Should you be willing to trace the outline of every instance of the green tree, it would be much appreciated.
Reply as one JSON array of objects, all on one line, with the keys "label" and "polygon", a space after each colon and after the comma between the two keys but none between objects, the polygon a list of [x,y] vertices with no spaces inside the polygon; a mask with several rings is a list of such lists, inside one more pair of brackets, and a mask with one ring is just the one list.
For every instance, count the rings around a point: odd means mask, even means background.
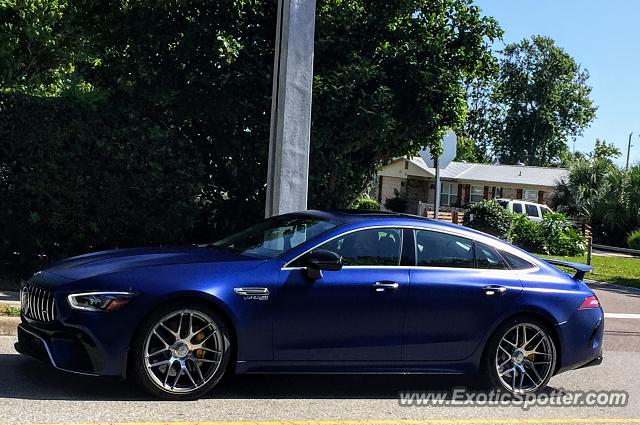
[{"label": "green tree", "polygon": [[587,84],[589,74],[579,66],[573,58],[548,37],[534,36],[529,40],[525,39],[518,43],[507,45],[501,54],[499,78],[494,91],[494,98],[501,108],[494,145],[495,153],[500,162],[509,163],[523,162],[528,165],[548,166],[558,163],[567,149],[566,142],[568,138],[582,134],[583,129],[591,123],[595,116],[596,109],[589,97],[591,89]]},{"label": "green tree", "polygon": [[599,158],[612,160],[621,156],[621,150],[611,143],[608,143],[604,140],[600,139],[596,139],[594,148],[590,155],[591,159],[599,159]]},{"label": "green tree", "polygon": [[495,137],[495,127],[500,110],[493,98],[493,90],[495,86],[497,66],[489,67],[489,72],[481,78],[475,78],[469,81],[465,85],[467,104],[467,112],[465,120],[459,130],[459,148],[463,147],[458,158],[473,162],[492,162],[493,158],[493,141]]},{"label": "green tree", "polygon": [[[188,0],[164,2],[105,0],[16,1],[10,9],[29,17],[20,21],[23,28],[2,40],[0,59],[13,66],[3,77],[2,119],[0,123],[0,192],[0,223],[17,223],[36,245],[29,247],[17,231],[3,241],[3,254],[17,246],[27,254],[55,256],[117,245],[184,242],[191,236],[204,242],[263,216],[269,132],[276,9],[274,1],[223,0],[215,2]],[[310,190],[310,206],[346,207],[367,187],[378,166],[393,158],[427,147],[437,151],[443,130],[461,125],[465,114],[465,95],[462,82],[484,74],[492,61],[489,43],[501,33],[495,20],[483,16],[470,0],[418,0],[366,1],[318,0],[317,12]],[[8,60],[13,54],[28,57],[31,37],[44,37],[33,68],[30,59]],[[48,5],[59,7],[51,18],[29,21],[35,15],[27,10],[33,4],[40,5],[37,13],[46,13]],[[61,200],[48,204],[47,192]],[[16,21],[6,14],[4,23]],[[143,227],[144,220],[158,223]],[[56,39],[61,33],[70,39]]]},{"label": "green tree", "polygon": [[85,32],[74,24],[74,4],[68,0],[0,0],[0,89],[4,91],[11,90],[48,95],[57,94],[71,85],[77,83],[75,71],[77,64],[91,61]]},{"label": "green tree", "polygon": [[638,189],[640,185],[640,166],[636,165],[626,170],[619,169],[609,158],[597,157],[591,159],[581,159],[571,164],[568,178],[560,182],[556,187],[552,200],[553,207],[571,217],[581,218],[591,225],[594,238],[597,242],[621,246],[625,246],[625,241],[629,232],[636,228],[640,227],[640,193]]},{"label": "green tree", "polygon": [[322,0],[318,2],[313,103],[311,136],[312,140],[310,187],[311,205],[321,207],[344,207],[367,186],[380,166],[395,157],[417,152],[420,148],[439,149],[441,137],[446,128],[456,128],[462,123],[465,113],[465,94],[461,83],[478,75],[485,75],[493,62],[487,42],[498,36],[500,31],[495,20],[480,15],[480,10],[468,0],[419,0],[363,1]]}]

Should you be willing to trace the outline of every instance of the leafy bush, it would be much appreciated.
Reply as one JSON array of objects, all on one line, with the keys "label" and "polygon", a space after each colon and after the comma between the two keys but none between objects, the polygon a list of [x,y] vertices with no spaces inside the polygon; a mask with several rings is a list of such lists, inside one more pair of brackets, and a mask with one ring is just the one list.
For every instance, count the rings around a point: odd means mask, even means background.
[{"label": "leafy bush", "polygon": [[406,212],[407,201],[401,197],[399,191],[396,189],[394,189],[394,198],[386,198],[384,205],[386,209],[395,212]]},{"label": "leafy bush", "polygon": [[484,200],[480,202],[472,205],[465,211],[463,222],[464,225],[498,237],[502,239],[508,239],[513,217],[513,214],[493,200]]},{"label": "leafy bush", "polygon": [[637,249],[640,250],[640,229],[636,229],[636,230],[630,233],[627,239],[627,243],[629,248],[633,249]]},{"label": "leafy bush", "polygon": [[357,198],[350,209],[362,210],[366,210],[379,211],[380,209],[380,204],[376,200],[368,198]]},{"label": "leafy bush", "polygon": [[512,243],[530,252],[544,252],[544,238],[541,226],[537,223],[529,220],[524,214],[515,214],[513,218],[512,226],[510,234]]},{"label": "leafy bush", "polygon": [[201,154],[187,141],[174,135],[171,130],[151,123],[134,110],[124,114],[99,101],[88,104],[86,99],[1,95],[0,100],[0,238],[0,265],[8,264],[17,271],[27,273],[54,259],[93,250],[144,245],[189,243],[202,214],[197,200],[202,191],[198,185],[204,178]]},{"label": "leafy bush", "polygon": [[544,239],[544,252],[550,255],[571,256],[582,255],[585,251],[585,242],[584,237],[577,232],[570,224],[565,215],[561,213],[550,212],[545,214],[540,225]]}]

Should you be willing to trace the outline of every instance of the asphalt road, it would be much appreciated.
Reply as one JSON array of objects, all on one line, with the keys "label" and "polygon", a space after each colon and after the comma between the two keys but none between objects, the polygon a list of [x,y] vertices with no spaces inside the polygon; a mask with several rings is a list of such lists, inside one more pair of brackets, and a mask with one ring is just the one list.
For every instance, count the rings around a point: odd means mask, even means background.
[{"label": "asphalt road", "polygon": [[[269,425],[291,424],[308,425],[313,423],[339,425],[445,423],[457,424],[466,423],[488,424],[494,423],[640,423],[640,318],[611,319],[606,319],[605,359],[601,366],[560,374],[551,380],[550,388],[568,391],[585,390],[623,390],[629,392],[628,404],[624,407],[574,407],[534,406],[526,411],[517,406],[491,406],[401,407],[397,398],[398,392],[407,390],[424,391],[447,390],[460,386],[475,387],[470,379],[462,377],[368,375],[364,376],[238,376],[227,380],[205,399],[191,402],[169,402],[149,400],[145,393],[123,381],[86,377],[59,372],[46,365],[19,355],[11,348],[16,337],[0,337],[0,423],[12,423],[177,422],[207,421],[212,422],[244,421],[253,422],[275,421]],[[640,314],[640,292],[605,286],[597,291],[607,313]]]}]

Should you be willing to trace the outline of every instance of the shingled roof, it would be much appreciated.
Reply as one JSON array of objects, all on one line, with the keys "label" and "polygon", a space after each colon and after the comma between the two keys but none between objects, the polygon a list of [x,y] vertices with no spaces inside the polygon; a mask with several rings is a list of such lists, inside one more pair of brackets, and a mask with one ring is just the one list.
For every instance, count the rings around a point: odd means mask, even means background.
[{"label": "shingled roof", "polygon": [[[441,170],[441,178],[445,180],[460,180],[531,186],[545,186],[549,187],[554,186],[561,180],[567,178],[569,173],[567,169],[562,168],[513,165],[491,164],[481,164],[461,162],[451,162],[447,167]],[[427,166],[423,160],[419,157],[415,157],[408,160],[412,163],[432,176],[435,176],[435,169]]]}]

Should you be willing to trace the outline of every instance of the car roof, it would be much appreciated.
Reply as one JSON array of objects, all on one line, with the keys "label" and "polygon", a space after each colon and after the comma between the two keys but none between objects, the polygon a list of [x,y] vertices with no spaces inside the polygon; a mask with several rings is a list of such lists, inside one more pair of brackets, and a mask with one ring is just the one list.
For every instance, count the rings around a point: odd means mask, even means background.
[{"label": "car roof", "polygon": [[296,214],[326,218],[333,218],[340,221],[350,222],[365,221],[371,219],[409,219],[423,221],[434,221],[432,220],[421,216],[403,213],[399,213],[387,211],[358,210],[352,209],[335,209],[331,210],[310,210],[302,211]]},{"label": "car roof", "polygon": [[340,210],[309,210],[296,213],[301,215],[310,216],[331,220],[335,220],[346,224],[373,221],[380,223],[387,223],[390,225],[422,225],[426,224],[430,227],[436,227],[462,229],[471,232],[475,232],[473,229],[450,223],[432,219],[417,215],[384,211],[354,210]]}]

